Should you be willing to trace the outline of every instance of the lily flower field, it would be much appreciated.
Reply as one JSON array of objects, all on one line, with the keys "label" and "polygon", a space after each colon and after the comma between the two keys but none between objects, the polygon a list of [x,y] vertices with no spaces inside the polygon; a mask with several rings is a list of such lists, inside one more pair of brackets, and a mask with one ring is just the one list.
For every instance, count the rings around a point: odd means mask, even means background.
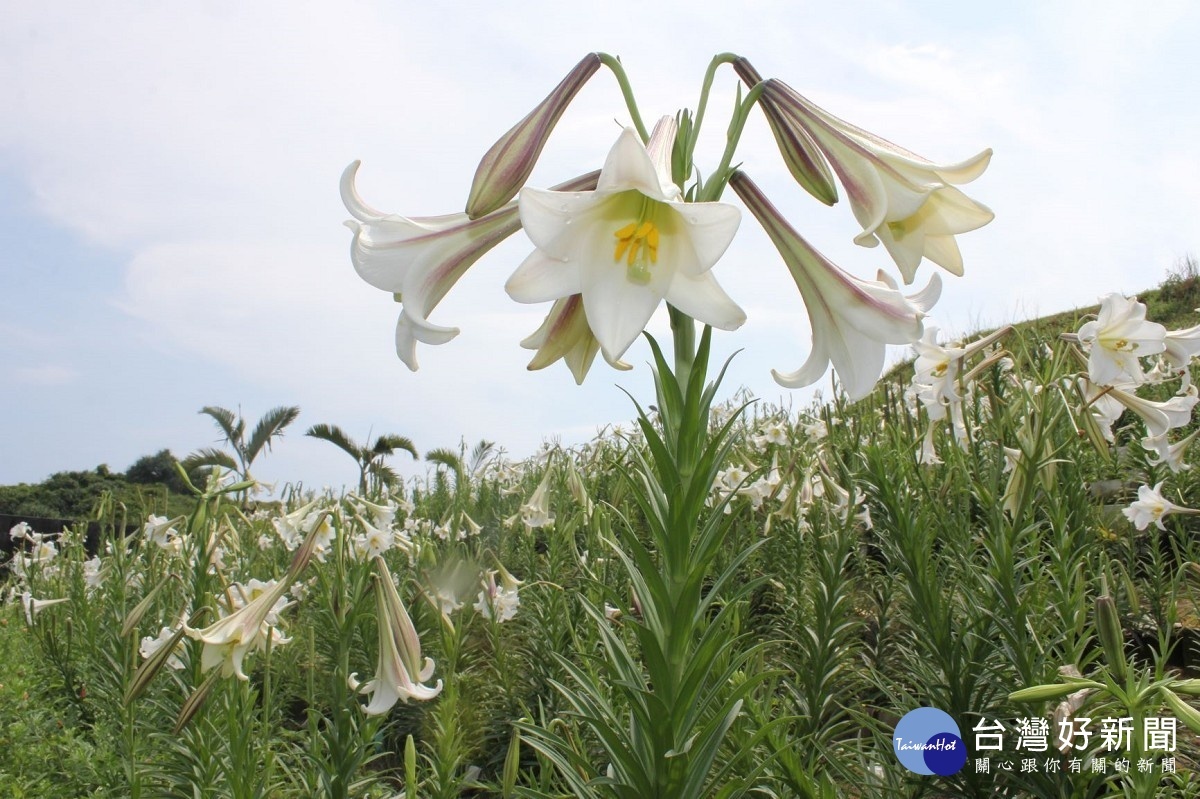
[{"label": "lily flower field", "polygon": [[[644,338],[653,357],[654,395],[629,398],[629,421],[574,447],[553,443],[518,461],[493,442],[429,451],[414,430],[359,443],[328,421],[306,431],[358,466],[358,484],[342,491],[263,485],[251,472],[303,413],[285,405],[254,423],[218,405],[204,407],[224,441],[173,464],[172,483],[131,497],[104,493],[76,525],[21,519],[8,530],[0,584],[0,786],[12,797],[603,797],[611,799],[773,797],[1200,797],[1200,539],[1193,362],[1200,354],[1200,279],[1192,262],[1141,298],[1108,292],[1092,310],[947,341],[931,319],[943,279],[970,279],[959,244],[994,215],[961,189],[989,168],[988,148],[957,163],[936,164],[836,116],[733,53],[715,56],[702,79],[698,106],[645,124],[620,59],[592,52],[482,157],[462,213],[412,217],[374,209],[359,193],[357,160],[341,176],[353,270],[399,310],[392,342],[400,364],[413,371],[459,334],[436,311],[468,269],[519,230],[531,247],[503,285],[512,301],[548,305],[544,323],[523,341],[533,370],[564,365],[579,384],[628,370],[627,351]],[[772,373],[785,388],[812,386],[832,368],[837,391],[802,408],[772,404],[727,384],[711,343],[746,322],[733,273],[721,269],[743,221],[761,226],[795,285],[812,329],[800,367]],[[738,149],[747,119],[761,112],[798,187],[826,207],[842,199],[860,230],[852,239],[880,256],[877,279],[856,277],[816,250],[751,178],[759,154]],[[527,185],[546,141],[582,86],[601,73],[617,81],[624,120],[598,172],[583,167],[550,189]],[[707,102],[715,75],[727,67],[740,81],[735,106],[723,120]],[[724,129],[726,146],[715,164],[695,163],[701,125]],[[405,480],[390,461],[424,453],[427,472]],[[665,303],[670,320],[669,345],[646,331]],[[911,359],[884,372],[888,345],[906,345]],[[777,354],[781,364],[798,357],[791,342]]]}]

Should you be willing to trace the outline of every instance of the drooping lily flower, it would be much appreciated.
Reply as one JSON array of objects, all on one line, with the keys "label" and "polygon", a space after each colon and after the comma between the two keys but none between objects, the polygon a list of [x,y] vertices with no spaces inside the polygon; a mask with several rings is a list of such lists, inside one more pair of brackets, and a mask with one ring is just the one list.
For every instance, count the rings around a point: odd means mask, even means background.
[{"label": "drooping lily flower", "polygon": [[1163,358],[1171,369],[1182,378],[1179,393],[1185,392],[1191,384],[1191,377],[1190,366],[1192,359],[1200,354],[1200,325],[1189,328],[1173,331],[1167,331],[1164,338],[1165,349],[1163,353]]},{"label": "drooping lily flower", "polygon": [[1162,520],[1164,516],[1173,513],[1188,514],[1190,515],[1200,513],[1200,510],[1195,510],[1177,505],[1165,499],[1161,494],[1162,481],[1152,488],[1147,485],[1140,486],[1138,492],[1138,499],[1121,511],[1139,531],[1144,531],[1152,522],[1160,530],[1166,529]]},{"label": "drooping lily flower", "polygon": [[[521,342],[522,347],[538,351],[527,367],[530,371],[542,369],[561,359],[567,364],[577,383],[581,385],[600,347],[599,343],[587,322],[582,295],[576,294],[555,301],[542,325],[532,334]],[[620,360],[608,361],[612,367],[622,370],[629,370],[633,366]]]},{"label": "drooping lily flower", "polygon": [[1080,343],[1088,353],[1088,376],[1093,383],[1105,386],[1142,383],[1146,378],[1139,358],[1163,352],[1166,348],[1166,328],[1160,324],[1146,321],[1146,305],[1117,293],[1112,293],[1103,298],[1097,319],[1084,324],[1077,333]]},{"label": "drooping lily flower", "polygon": [[586,319],[607,359],[615,362],[629,348],[664,299],[678,310],[702,322],[726,330],[736,329],[745,321],[745,314],[722,290],[709,271],[731,243],[741,217],[736,207],[721,203],[683,203],[680,189],[671,181],[671,156],[678,125],[669,116],[657,124],[649,142],[644,146],[632,128],[624,130],[606,160],[594,191],[522,190],[519,198],[521,222],[536,248],[507,281],[506,290],[517,302],[538,303],[581,295]]},{"label": "drooping lily flower", "polygon": [[29,591],[24,591],[21,595],[20,599],[27,625],[32,626],[34,622],[35,617],[47,608],[60,604],[68,602],[70,598],[38,599],[33,598]]},{"label": "drooping lily flower", "polygon": [[380,715],[386,713],[399,701],[413,699],[424,701],[435,698],[441,691],[443,686],[441,679],[433,687],[423,684],[432,678],[435,667],[432,658],[422,657],[420,641],[410,617],[401,600],[383,558],[376,557],[376,593],[380,643],[376,677],[360,686],[354,674],[350,675],[349,682],[351,689],[363,694],[371,694],[371,701],[362,710],[369,715]]},{"label": "drooping lily flower", "polygon": [[1200,430],[1196,430],[1181,440],[1173,444],[1169,443],[1166,435],[1144,437],[1141,442],[1144,449],[1150,453],[1150,463],[1165,463],[1171,471],[1176,473],[1192,468],[1184,460],[1187,449],[1195,440]]},{"label": "drooping lily flower", "polygon": [[[357,160],[344,171],[341,181],[342,201],[355,219],[346,223],[354,233],[351,249],[351,259],[358,274],[371,285],[393,294],[403,307],[396,329],[396,353],[411,370],[417,370],[416,343],[443,344],[454,338],[460,330],[430,323],[427,317],[449,290],[479,258],[521,227],[516,201],[473,221],[464,213],[412,218],[383,213],[368,206],[357,193],[354,182],[359,164]],[[579,190],[595,185],[595,172],[557,187],[564,190]]]},{"label": "drooping lily flower", "polygon": [[222,677],[236,676],[243,681],[249,680],[243,669],[243,662],[247,653],[289,641],[272,625],[278,621],[278,614],[281,609],[280,601],[315,553],[319,529],[314,529],[300,546],[288,570],[283,577],[248,600],[238,609],[206,628],[198,630],[183,623],[184,632],[191,638],[202,642],[201,669],[206,672],[219,665]]},{"label": "drooping lily flower", "polygon": [[860,399],[870,392],[882,371],[887,344],[905,344],[914,342],[922,336],[922,318],[940,295],[940,278],[935,274],[923,291],[910,297],[902,296],[894,282],[880,271],[878,283],[861,280],[843,271],[814,249],[790,225],[750,179],[739,170],[729,183],[767,232],[789,269],[804,300],[812,328],[812,351],[804,366],[792,373],[772,372],[776,381],[786,387],[795,388],[809,385],[822,377],[831,361],[846,393],[853,399]]},{"label": "drooping lily flower", "polygon": [[938,165],[834,116],[816,106],[780,80],[766,80],[760,103],[771,108],[785,126],[790,122],[806,133],[824,154],[846,190],[853,213],[864,229],[854,242],[869,247],[883,242],[908,284],[912,282],[923,256],[956,275],[962,275],[962,258],[954,236],[982,227],[993,219],[995,214],[954,187],[978,178],[988,166],[992,152],[990,148],[958,164]]},{"label": "drooping lily flower", "polygon": [[1168,400],[1161,402],[1144,399],[1132,392],[1137,387],[1131,383],[1120,386],[1100,386],[1081,376],[1080,381],[1080,391],[1085,399],[1085,403],[1102,424],[1107,421],[1108,430],[1105,437],[1111,441],[1111,425],[1121,414],[1115,411],[1117,403],[1123,408],[1132,411],[1145,422],[1147,435],[1153,438],[1164,436],[1169,430],[1185,426],[1190,422],[1193,409],[1199,398],[1195,386],[1190,387],[1186,394],[1175,396]]},{"label": "drooping lily flower", "polygon": [[590,77],[599,69],[602,59],[595,53],[588,53],[538,106],[499,139],[486,153],[477,168],[466,207],[468,218],[476,219],[499,209],[515,196],[528,179],[551,132],[564,111]]}]

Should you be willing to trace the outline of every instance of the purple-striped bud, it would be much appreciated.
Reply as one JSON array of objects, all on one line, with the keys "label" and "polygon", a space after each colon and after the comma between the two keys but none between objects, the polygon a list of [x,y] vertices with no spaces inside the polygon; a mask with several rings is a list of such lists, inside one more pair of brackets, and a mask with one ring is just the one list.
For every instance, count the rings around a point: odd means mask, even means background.
[{"label": "purple-striped bud", "polygon": [[[797,182],[814,197],[826,205],[833,205],[839,199],[831,170],[819,147],[797,121],[786,105],[777,102],[775,95],[765,91],[757,102],[765,115],[787,168]],[[739,58],[733,62],[734,69],[745,84],[751,88],[764,80],[755,68],[744,58]]]},{"label": "purple-striped bud", "polygon": [[483,157],[477,169],[465,209],[468,218],[475,219],[499,209],[515,196],[525,183],[532,171],[551,132],[564,111],[582,87],[601,65],[600,56],[589,52],[539,105],[498,140]]}]

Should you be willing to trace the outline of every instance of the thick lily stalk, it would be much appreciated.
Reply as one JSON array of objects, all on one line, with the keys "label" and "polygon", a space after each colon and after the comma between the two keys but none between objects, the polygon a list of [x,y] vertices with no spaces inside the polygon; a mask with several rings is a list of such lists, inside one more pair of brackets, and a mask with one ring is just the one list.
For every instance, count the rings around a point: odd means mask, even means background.
[{"label": "thick lily stalk", "polygon": [[602,58],[594,53],[588,53],[538,106],[500,138],[486,153],[477,168],[465,210],[468,218],[477,219],[500,209],[514,197],[527,181],[550,134],[565,110],[583,86],[600,67]]},{"label": "thick lily stalk", "polygon": [[[638,420],[649,447],[631,474],[633,492],[648,526],[652,547],[642,540],[640,529],[617,525],[613,549],[628,572],[633,593],[630,611],[584,605],[601,633],[605,658],[596,664],[605,682],[598,682],[587,669],[563,657],[559,663],[573,676],[572,685],[559,687],[571,707],[601,741],[610,767],[600,795],[584,787],[566,741],[553,731],[526,723],[518,724],[524,741],[548,757],[580,796],[692,798],[700,796],[740,796],[749,786],[720,773],[715,761],[741,711],[743,699],[765,678],[733,679],[759,648],[746,646],[736,633],[734,619],[741,599],[761,581],[739,581],[742,567],[758,545],[728,555],[724,570],[712,568],[724,545],[731,518],[723,512],[727,500],[708,508],[709,491],[728,452],[730,423],[710,435],[710,408],[721,378],[706,385],[712,328],[705,327],[692,358],[686,383],[680,380],[653,339],[658,416],[657,424],[642,412]],[[609,618],[618,613],[637,638],[637,655],[613,629]],[[621,702],[612,702],[610,692],[620,694]]]},{"label": "thick lily stalk", "polygon": [[812,328],[812,348],[809,358],[801,368],[791,373],[772,372],[777,382],[791,388],[806,386],[821,378],[831,361],[846,393],[853,399],[860,399],[870,392],[882,371],[887,344],[909,344],[922,336],[922,318],[940,295],[940,279],[935,274],[926,288],[916,295],[905,297],[881,272],[878,282],[863,281],[843,271],[814,249],[791,226],[750,179],[739,170],[729,183],[767,232],[787,266],[804,300]]}]

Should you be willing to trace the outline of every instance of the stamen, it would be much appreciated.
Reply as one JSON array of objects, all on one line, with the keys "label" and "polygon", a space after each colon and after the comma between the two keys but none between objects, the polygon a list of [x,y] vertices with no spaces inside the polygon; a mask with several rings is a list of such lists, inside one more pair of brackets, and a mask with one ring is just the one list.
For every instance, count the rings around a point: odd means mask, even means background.
[{"label": "stamen", "polygon": [[645,208],[641,219],[627,224],[615,232],[614,262],[619,262],[624,258],[628,277],[633,283],[646,284],[651,280],[650,266],[656,264],[660,239],[660,231],[654,222],[645,218]]}]

